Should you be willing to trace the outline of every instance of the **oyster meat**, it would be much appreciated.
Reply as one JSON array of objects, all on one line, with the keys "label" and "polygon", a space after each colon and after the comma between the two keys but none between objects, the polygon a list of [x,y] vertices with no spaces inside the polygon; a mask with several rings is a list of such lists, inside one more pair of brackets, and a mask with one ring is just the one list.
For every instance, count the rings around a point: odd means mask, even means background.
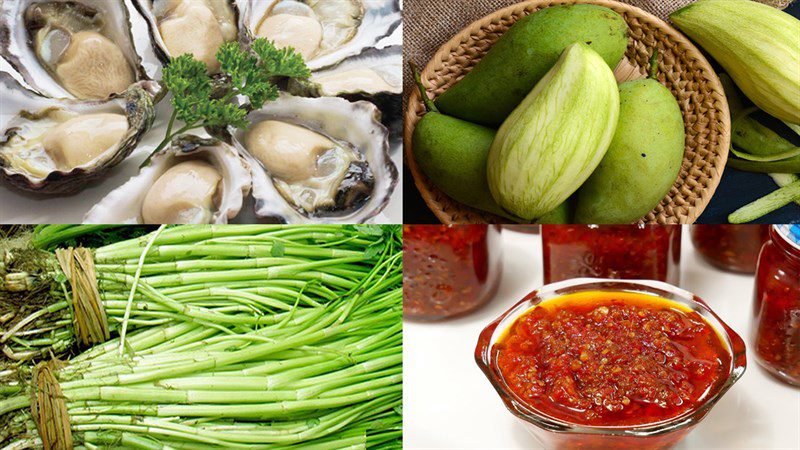
[{"label": "oyster meat", "polygon": [[380,113],[374,105],[365,101],[353,102],[333,97],[305,98],[282,94],[280,98],[249,114],[250,125],[247,130],[230,129],[233,144],[249,157],[253,171],[253,195],[256,200],[256,215],[287,223],[318,222],[363,222],[377,214],[384,208],[396,184],[397,170],[388,155],[388,131],[378,120]]},{"label": "oyster meat", "polygon": [[66,194],[75,192],[85,187],[87,182],[100,176],[127,157],[152,124],[155,115],[154,98],[160,94],[160,86],[151,80],[134,83],[118,98],[97,102],[60,101],[45,99],[24,89],[8,74],[0,73],[4,105],[17,112],[4,124],[0,138],[0,174],[4,179],[20,189],[46,194]]},{"label": "oyster meat", "polygon": [[217,73],[220,65],[216,59],[216,52],[223,43],[236,40],[238,33],[238,10],[234,1],[228,0],[136,0],[136,7],[148,22],[157,54],[166,63],[171,56],[177,56],[188,53],[196,59],[205,63],[209,73]]},{"label": "oyster meat", "polygon": [[183,135],[175,138],[170,146],[154,155],[150,164],[124,184],[110,193],[86,214],[84,223],[121,223],[130,224],[226,223],[240,211],[244,197],[250,190],[251,183],[250,168],[233,147],[215,139],[206,139],[191,135]]},{"label": "oyster meat", "polygon": [[289,81],[288,89],[292,94],[317,97],[324,96],[339,96],[352,101],[359,100],[367,100],[376,104],[382,112],[381,122],[390,129],[392,136],[399,135],[402,124],[401,112],[402,108],[402,46],[390,46],[382,49],[371,48],[358,55],[347,59],[333,66],[313,72],[308,79],[293,79]]},{"label": "oyster meat", "polygon": [[373,46],[383,38],[391,34],[400,24],[402,19],[399,0],[247,0],[243,4],[241,34],[244,41],[257,37],[263,37],[273,41],[279,47],[294,47],[304,58],[309,69],[314,70],[335,64],[350,56],[354,56]]},{"label": "oyster meat", "polygon": [[370,97],[382,94],[394,95],[398,96],[402,94],[402,52],[400,46],[394,46],[383,49],[369,49],[357,56],[349,58],[334,66],[313,72],[307,80],[299,79],[290,81],[290,91],[298,94],[314,96],[355,96]]},{"label": "oyster meat", "polygon": [[125,91],[132,83],[149,78],[141,64],[142,60],[137,52],[127,9],[123,3],[99,0],[43,0],[39,1],[21,0],[17,2],[3,2],[0,11],[0,51],[9,63],[16,69],[31,88],[47,97],[87,99],[105,99],[113,94]]}]

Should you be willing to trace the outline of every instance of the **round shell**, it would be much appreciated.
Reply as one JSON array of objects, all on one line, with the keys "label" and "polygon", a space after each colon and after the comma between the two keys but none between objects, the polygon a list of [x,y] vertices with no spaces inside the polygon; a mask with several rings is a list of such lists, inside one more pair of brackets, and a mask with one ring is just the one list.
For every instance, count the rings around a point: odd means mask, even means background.
[{"label": "round shell", "polygon": [[359,208],[340,214],[333,212],[309,214],[293,206],[279,192],[271,176],[247,150],[244,137],[247,131],[234,129],[230,130],[232,142],[249,161],[253,172],[253,196],[256,201],[255,212],[257,216],[288,223],[363,223],[381,212],[388,202],[397,182],[398,174],[397,169],[389,157],[388,130],[379,122],[380,111],[371,103],[365,101],[351,102],[337,97],[305,98],[282,94],[280,98],[267,104],[260,110],[252,111],[248,117],[252,126],[266,120],[275,120],[302,126],[334,140],[347,143],[360,154],[360,159],[366,163],[374,178],[371,194]]},{"label": "round shell", "polygon": [[[25,89],[7,73],[0,72],[0,93],[3,99],[3,107],[15,115],[4,117],[0,128],[0,177],[16,188],[40,194],[70,194],[82,190],[92,181],[103,176],[107,171],[121,162],[134,150],[142,137],[151,128],[155,115],[154,101],[161,95],[160,85],[152,81],[142,81],[134,84],[123,94],[104,101],[90,102],[49,99],[36,95]],[[14,165],[13,161],[18,158],[24,159],[30,155],[19,155],[8,153],[14,151],[10,139],[25,139],[27,127],[55,111],[63,111],[71,114],[106,113],[117,113],[127,116],[128,128],[119,143],[91,161],[68,170],[59,170],[55,167],[44,176],[32,174]],[[32,148],[37,152],[43,144],[36,142]]]},{"label": "round shell", "polygon": [[222,179],[222,191],[218,206],[211,216],[211,223],[224,224],[239,213],[245,196],[249,193],[251,184],[250,168],[248,163],[241,158],[233,147],[216,139],[205,139],[190,135],[182,135],[173,139],[171,146],[165,148],[153,156],[150,164],[142,169],[139,174],[131,178],[127,182],[110,193],[89,211],[84,218],[84,223],[111,223],[134,224],[143,223],[141,213],[145,198],[150,189],[165,172],[179,163],[194,160],[200,160],[209,164],[218,170]]},{"label": "round shell", "polygon": [[75,99],[76,96],[63,87],[45,67],[38,57],[34,45],[35,40],[26,25],[26,12],[32,4],[54,4],[75,5],[87,11],[95,11],[104,23],[104,36],[116,43],[133,71],[134,81],[154,79],[160,65],[154,60],[145,26],[139,17],[132,17],[125,2],[101,0],[21,0],[0,2],[0,53],[19,74],[28,88],[46,97]]},{"label": "round shell", "polygon": [[[306,64],[311,71],[333,65],[349,57],[357,55],[366,49],[373,47],[380,41],[393,33],[402,24],[402,13],[399,0],[246,0],[241,3],[240,40],[247,45],[253,40],[263,19],[272,14],[284,13],[316,17],[322,25],[324,42],[329,31],[339,29],[339,34],[345,34],[347,38],[339,38],[336,45],[322,50],[313,56],[306,58]],[[352,11],[352,15],[347,15],[345,11]]]}]

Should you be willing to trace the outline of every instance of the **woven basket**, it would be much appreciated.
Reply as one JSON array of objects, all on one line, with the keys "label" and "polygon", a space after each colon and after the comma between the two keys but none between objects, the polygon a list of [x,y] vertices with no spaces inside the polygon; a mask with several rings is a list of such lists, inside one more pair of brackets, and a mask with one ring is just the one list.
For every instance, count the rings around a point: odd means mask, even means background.
[{"label": "woven basket", "polygon": [[[423,82],[428,88],[428,95],[434,98],[461,79],[482,57],[505,31],[518,19],[545,7],[563,4],[590,3],[607,7],[622,15],[628,25],[629,42],[625,57],[614,72],[619,81],[645,77],[653,47],[659,50],[658,80],[671,90],[681,108],[686,130],[685,152],[679,176],[668,194],[657,207],[640,220],[645,223],[693,223],[705,209],[720,181],[727,157],[730,141],[730,121],[728,105],[717,75],[700,51],[684,36],[660,19],[636,7],[610,0],[529,0],[497,11],[471,24],[442,46],[421,73]],[[404,124],[404,145],[406,160],[418,189],[426,203],[442,223],[504,223],[506,219],[468,207],[455,201],[439,190],[421,171],[414,158],[411,136],[416,125],[425,111],[419,93],[415,91],[409,94]]]}]

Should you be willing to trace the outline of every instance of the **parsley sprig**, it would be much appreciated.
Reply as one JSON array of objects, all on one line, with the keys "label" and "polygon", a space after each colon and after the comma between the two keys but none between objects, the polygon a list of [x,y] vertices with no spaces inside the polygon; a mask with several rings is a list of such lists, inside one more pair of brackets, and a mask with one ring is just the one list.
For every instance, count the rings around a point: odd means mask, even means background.
[{"label": "parsley sprig", "polygon": [[[260,38],[253,41],[250,47],[251,51],[241,47],[238,42],[229,42],[222,45],[216,55],[225,82],[221,85],[208,75],[205,64],[193,58],[191,54],[185,54],[173,59],[164,69],[162,83],[172,95],[172,104],[174,108],[169,120],[165,137],[143,163],[142,167],[148,165],[153,155],[163,149],[175,136],[199,127],[225,127],[246,128],[249,124],[247,118],[248,110],[232,102],[236,96],[246,97],[251,109],[260,109],[264,103],[278,98],[279,90],[270,80],[274,77],[306,78],[311,74],[301,56],[291,48],[280,49],[267,39]],[[176,119],[185,124],[176,130]]]}]

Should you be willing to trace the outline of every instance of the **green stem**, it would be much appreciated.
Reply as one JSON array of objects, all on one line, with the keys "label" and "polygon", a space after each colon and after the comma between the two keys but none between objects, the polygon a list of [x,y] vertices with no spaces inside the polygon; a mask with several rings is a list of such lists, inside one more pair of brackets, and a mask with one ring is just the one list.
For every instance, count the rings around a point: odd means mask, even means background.
[{"label": "green stem", "polygon": [[189,124],[187,124],[174,133],[170,134],[166,134],[165,137],[159,144],[148,156],[139,167],[140,169],[145,167],[149,165],[151,161],[153,156],[158,153],[164,148],[169,145],[173,137],[184,133],[188,131],[198,127],[197,123],[196,121]]},{"label": "green stem", "polygon": [[439,111],[434,102],[428,97],[427,92],[422,82],[420,72],[417,66],[413,62],[409,61],[409,65],[411,69],[414,79],[414,81],[420,93],[423,102],[428,112],[439,112]]},{"label": "green stem", "polygon": [[649,69],[648,76],[652,79],[657,80],[658,68],[658,48],[654,48],[653,54],[651,56],[649,62]]}]

